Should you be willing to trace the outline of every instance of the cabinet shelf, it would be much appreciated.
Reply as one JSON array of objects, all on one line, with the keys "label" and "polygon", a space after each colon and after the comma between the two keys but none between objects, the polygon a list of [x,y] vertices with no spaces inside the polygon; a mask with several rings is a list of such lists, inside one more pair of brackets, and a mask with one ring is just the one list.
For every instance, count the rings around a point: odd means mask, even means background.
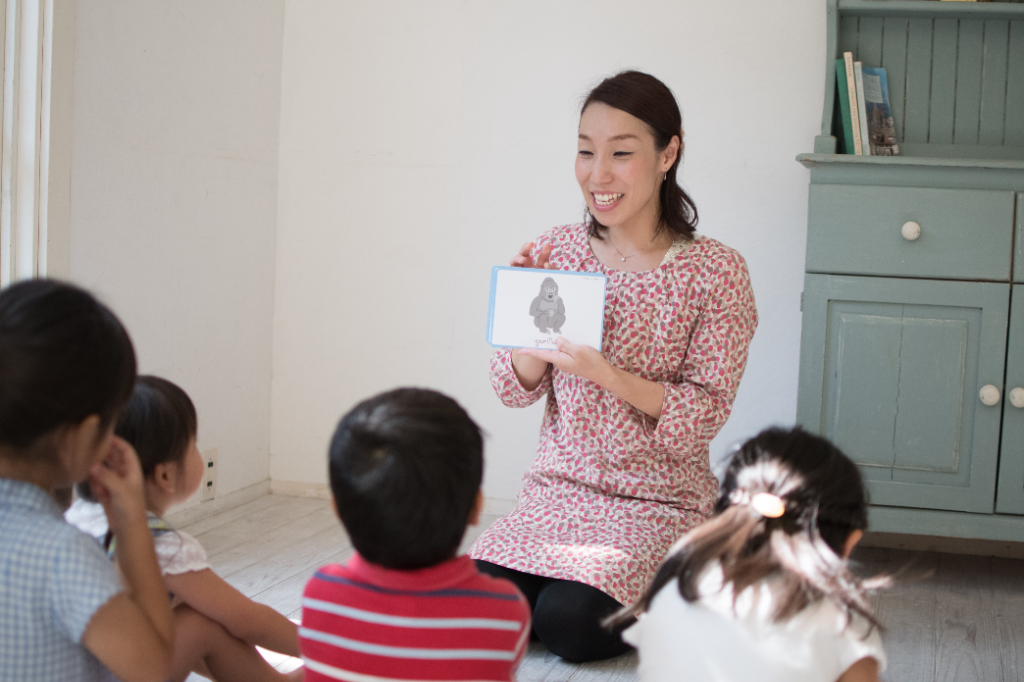
[{"label": "cabinet shelf", "polygon": [[1024,170],[1024,160],[1011,160],[979,158],[928,157],[916,156],[897,156],[893,157],[877,156],[866,156],[842,154],[804,153],[797,156],[796,160],[808,168],[813,168],[820,164],[844,163],[861,165],[886,167],[913,166],[963,168],[982,168],[1006,170]]},{"label": "cabinet shelf", "polygon": [[1024,18],[1024,3],[992,2],[987,3],[949,2],[937,2],[933,0],[839,0],[838,8],[844,15],[856,17],[905,17],[918,18],[1012,20]]}]

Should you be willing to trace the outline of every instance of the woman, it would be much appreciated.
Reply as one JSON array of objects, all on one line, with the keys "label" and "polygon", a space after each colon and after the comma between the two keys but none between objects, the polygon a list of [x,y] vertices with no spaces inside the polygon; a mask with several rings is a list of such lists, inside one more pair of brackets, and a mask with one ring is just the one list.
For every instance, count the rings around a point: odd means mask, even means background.
[{"label": "woman", "polygon": [[628,70],[602,82],[588,96],[581,110],[576,175],[587,205],[586,223],[555,228],[521,250],[510,265],[604,273],[608,278],[603,352],[559,339],[557,352],[536,349],[500,350],[491,359],[491,380],[504,404],[523,408],[548,395],[536,460],[525,477],[517,507],[483,534],[469,552],[484,572],[513,580],[532,604],[535,635],[554,653],[574,662],[614,657],[628,649],[617,633],[601,628],[600,620],[639,597],[675,539],[710,516],[719,485],[709,466],[708,444],[727,420],[744,369],[757,318],[747,267],[739,254],[712,239],[695,234],[696,207],[675,181],[683,149],[680,111],[668,87],[650,75]]}]

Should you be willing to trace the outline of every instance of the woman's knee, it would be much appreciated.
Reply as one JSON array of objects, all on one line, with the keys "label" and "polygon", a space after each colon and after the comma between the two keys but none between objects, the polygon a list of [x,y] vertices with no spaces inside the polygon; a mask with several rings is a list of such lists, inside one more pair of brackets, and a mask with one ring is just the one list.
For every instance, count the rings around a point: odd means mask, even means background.
[{"label": "woman's knee", "polygon": [[610,629],[603,625],[603,620],[623,606],[616,600],[596,588],[574,581],[556,581],[541,589],[533,615],[533,627],[539,638],[551,652],[571,662],[583,662],[610,658],[627,652],[631,647],[622,641],[620,634],[622,628]]}]

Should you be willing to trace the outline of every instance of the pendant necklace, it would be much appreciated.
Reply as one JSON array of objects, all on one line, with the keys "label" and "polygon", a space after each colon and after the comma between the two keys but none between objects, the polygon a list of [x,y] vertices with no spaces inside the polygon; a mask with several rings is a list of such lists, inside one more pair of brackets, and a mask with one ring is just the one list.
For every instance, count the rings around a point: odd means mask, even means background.
[{"label": "pendant necklace", "polygon": [[652,238],[647,244],[633,253],[628,255],[624,255],[617,247],[614,243],[609,234],[608,238],[610,243],[613,247],[620,256],[622,262],[624,262],[629,258],[631,258],[637,255],[644,250],[654,242],[658,235],[656,234]]}]

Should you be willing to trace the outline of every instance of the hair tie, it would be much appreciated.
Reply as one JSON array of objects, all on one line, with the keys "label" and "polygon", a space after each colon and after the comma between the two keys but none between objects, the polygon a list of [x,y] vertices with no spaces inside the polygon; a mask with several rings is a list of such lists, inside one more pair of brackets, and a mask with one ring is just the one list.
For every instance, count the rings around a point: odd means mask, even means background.
[{"label": "hair tie", "polygon": [[784,515],[786,508],[784,501],[779,497],[771,493],[766,492],[762,492],[752,496],[750,500],[750,506],[754,508],[758,513],[767,518],[778,518]]}]

